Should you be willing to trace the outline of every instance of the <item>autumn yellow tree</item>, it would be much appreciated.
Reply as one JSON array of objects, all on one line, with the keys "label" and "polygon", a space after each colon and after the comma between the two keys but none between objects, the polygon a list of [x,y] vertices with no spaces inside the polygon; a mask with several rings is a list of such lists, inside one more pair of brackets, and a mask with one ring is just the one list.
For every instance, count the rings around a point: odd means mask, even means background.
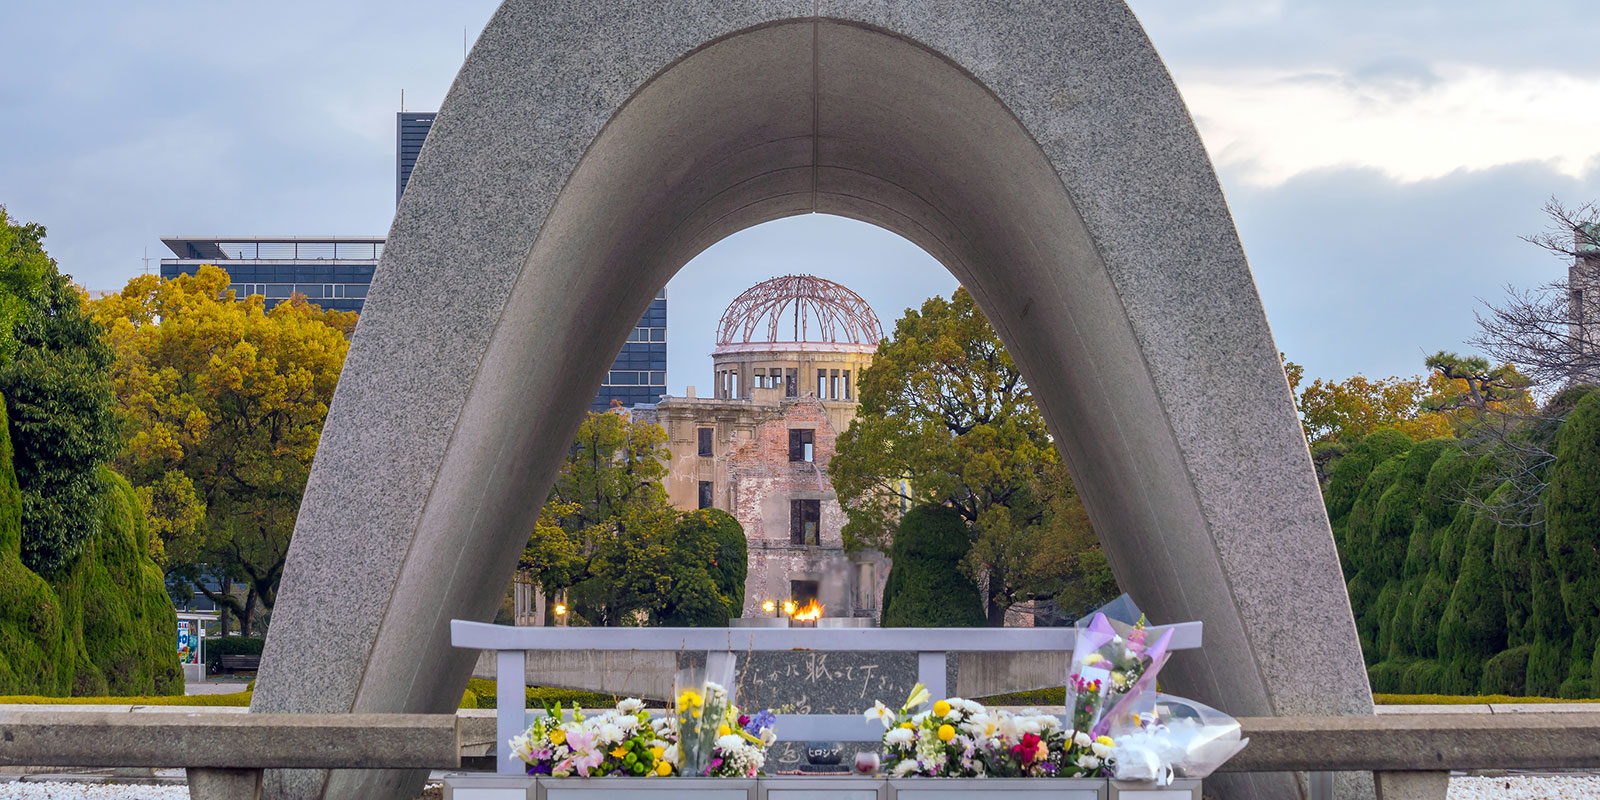
[{"label": "autumn yellow tree", "polygon": [[[225,271],[205,265],[196,274],[169,280],[147,275],[134,278],[120,293],[92,302],[92,310],[116,356],[113,372],[123,447],[115,467],[133,482],[152,529],[152,553],[171,576],[182,577],[238,616],[247,633],[255,603],[269,611],[273,606],[303,488],[354,326],[354,313],[324,311],[297,297],[267,310],[261,297],[235,298]],[[198,579],[208,570],[245,583],[249,594],[244,602],[214,591]]]}]

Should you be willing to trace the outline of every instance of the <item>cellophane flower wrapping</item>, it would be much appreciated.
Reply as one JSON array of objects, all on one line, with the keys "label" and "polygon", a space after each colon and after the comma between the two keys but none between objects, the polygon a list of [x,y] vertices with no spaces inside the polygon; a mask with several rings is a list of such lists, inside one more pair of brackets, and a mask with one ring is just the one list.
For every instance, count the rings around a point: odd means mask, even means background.
[{"label": "cellophane flower wrapping", "polygon": [[1151,711],[1113,725],[1115,777],[1121,780],[1152,780],[1164,785],[1173,778],[1205,778],[1245,746],[1249,740],[1242,737],[1239,723],[1232,717],[1209,706],[1185,698],[1155,693]]},{"label": "cellophane flower wrapping", "polygon": [[1096,612],[1087,626],[1077,629],[1068,685],[1074,728],[1098,736],[1108,734],[1115,717],[1130,718],[1150,709],[1157,675],[1168,659],[1172,633],[1170,628],[1150,642],[1143,618],[1133,626],[1111,620],[1103,613]]},{"label": "cellophane flower wrapping", "polygon": [[[558,705],[533,721],[528,730],[508,742],[513,754],[526,765],[527,774],[560,777],[670,776],[679,773],[679,732],[674,713],[652,718],[639,699],[625,699],[613,709],[589,713],[577,707],[565,711]],[[714,733],[705,769],[687,774],[720,777],[752,777],[757,775],[775,738],[775,715],[769,708],[746,716],[731,704]]]},{"label": "cellophane flower wrapping", "polygon": [[714,664],[709,672],[706,666],[694,666],[679,671],[675,677],[673,715],[676,735],[678,773],[689,776],[705,776],[712,771],[713,753],[721,737],[731,732],[727,723],[728,711],[731,706],[732,660]]},{"label": "cellophane flower wrapping", "polygon": [[884,723],[882,771],[893,777],[1098,777],[1104,774],[1113,743],[1109,737],[1092,738],[1087,732],[1068,730],[1057,716],[1029,709],[1019,712],[989,709],[976,702],[955,697],[944,699],[918,711],[930,698],[920,683],[898,709],[890,709],[880,701],[865,713],[866,718]]}]

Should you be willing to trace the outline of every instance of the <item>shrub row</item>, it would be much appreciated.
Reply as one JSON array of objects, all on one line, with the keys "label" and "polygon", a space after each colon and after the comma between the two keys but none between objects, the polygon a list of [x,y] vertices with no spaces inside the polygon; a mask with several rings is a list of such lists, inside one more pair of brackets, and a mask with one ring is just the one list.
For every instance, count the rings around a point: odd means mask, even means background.
[{"label": "shrub row", "polygon": [[1495,481],[1499,466],[1493,455],[1479,455],[1452,438],[1413,442],[1397,431],[1383,429],[1360,442],[1334,468],[1324,493],[1373,692],[1423,695],[1600,698],[1600,677],[1594,671],[1600,639],[1600,395],[1587,388],[1552,437],[1555,458],[1546,471],[1547,486],[1532,513],[1507,521],[1480,509],[1510,506],[1514,487]]}]

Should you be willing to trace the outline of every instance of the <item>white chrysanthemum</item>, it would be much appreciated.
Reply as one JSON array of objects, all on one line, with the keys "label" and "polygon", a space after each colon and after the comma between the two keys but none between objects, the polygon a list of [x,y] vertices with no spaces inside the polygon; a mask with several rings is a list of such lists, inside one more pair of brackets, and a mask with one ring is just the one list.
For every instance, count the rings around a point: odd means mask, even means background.
[{"label": "white chrysanthemum", "polygon": [[1022,717],[1017,719],[1016,724],[1016,730],[1023,734],[1031,734],[1038,735],[1042,730],[1042,726],[1037,717]]},{"label": "white chrysanthemum", "polygon": [[1090,747],[1094,755],[1101,759],[1105,759],[1112,754],[1113,748],[1097,741],[1092,743]]},{"label": "white chrysanthemum", "polygon": [[914,730],[905,728],[894,728],[885,734],[883,741],[888,745],[904,747],[912,744],[916,738],[916,734]]},{"label": "white chrysanthemum", "polygon": [[679,761],[679,749],[677,744],[672,744],[665,747],[662,757],[662,760],[676,767]]},{"label": "white chrysanthemum", "polygon": [[720,737],[715,741],[715,746],[721,749],[725,752],[731,752],[740,748],[745,745],[745,740],[741,737],[735,734],[729,734]]},{"label": "white chrysanthemum", "polygon": [[1057,730],[1061,728],[1062,724],[1061,719],[1055,716],[1046,714],[1048,715],[1041,715],[1038,719],[1043,729],[1048,730]]},{"label": "white chrysanthemum", "polygon": [[1075,733],[1073,740],[1076,745],[1080,747],[1088,747],[1092,744],[1093,740],[1087,733],[1080,731]]},{"label": "white chrysanthemum", "polygon": [[930,710],[925,710],[911,717],[911,721],[915,724],[920,726],[925,721],[934,713]]},{"label": "white chrysanthemum", "polygon": [[902,778],[915,771],[918,767],[917,762],[913,759],[908,758],[900,761],[895,766],[892,771],[895,777]]},{"label": "white chrysanthemum", "polygon": [[636,714],[645,708],[645,704],[641,699],[635,698],[628,698],[621,701],[617,704],[617,710],[625,714]]},{"label": "white chrysanthemum", "polygon": [[1077,766],[1086,769],[1093,769],[1098,767],[1101,762],[1100,758],[1091,754],[1085,754],[1079,756],[1076,760]]}]

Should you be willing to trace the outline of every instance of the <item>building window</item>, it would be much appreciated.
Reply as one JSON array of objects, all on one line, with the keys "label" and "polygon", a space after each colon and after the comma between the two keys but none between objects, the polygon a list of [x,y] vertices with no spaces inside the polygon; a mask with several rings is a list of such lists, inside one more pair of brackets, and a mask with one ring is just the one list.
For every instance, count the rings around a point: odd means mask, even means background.
[{"label": "building window", "polygon": [[829,396],[831,399],[838,400],[842,399],[842,395],[840,381],[840,370],[831,370],[829,379],[830,389]]},{"label": "building window", "polygon": [[754,388],[760,389],[767,388],[765,368],[757,368],[753,370],[753,380],[752,384]]},{"label": "building window", "polygon": [[784,370],[785,392],[785,396],[792,398],[798,396],[798,381],[797,370],[794,368],[787,368]]},{"label": "building window", "polygon": [[797,607],[804,606],[819,599],[819,582],[815,580],[792,580],[791,585],[791,599]]},{"label": "building window", "polygon": [[819,527],[820,523],[820,500],[791,500],[791,544],[806,545],[820,545]]},{"label": "building window", "polygon": [[714,429],[709,427],[701,427],[697,429],[698,439],[698,450],[697,455],[700,457],[710,457],[714,455],[713,448],[713,443]]},{"label": "building window", "polygon": [[698,481],[698,509],[705,509],[712,508],[714,504],[713,497],[713,483],[710,481]]},{"label": "building window", "polygon": [[789,434],[789,462],[814,462],[814,429],[790,429]]},{"label": "building window", "polygon": [[843,396],[846,401],[852,399],[852,394],[850,372],[849,370],[844,370],[842,375],[843,379]]},{"label": "building window", "polygon": [[827,370],[819,370],[817,371],[816,396],[820,399],[827,399]]}]

